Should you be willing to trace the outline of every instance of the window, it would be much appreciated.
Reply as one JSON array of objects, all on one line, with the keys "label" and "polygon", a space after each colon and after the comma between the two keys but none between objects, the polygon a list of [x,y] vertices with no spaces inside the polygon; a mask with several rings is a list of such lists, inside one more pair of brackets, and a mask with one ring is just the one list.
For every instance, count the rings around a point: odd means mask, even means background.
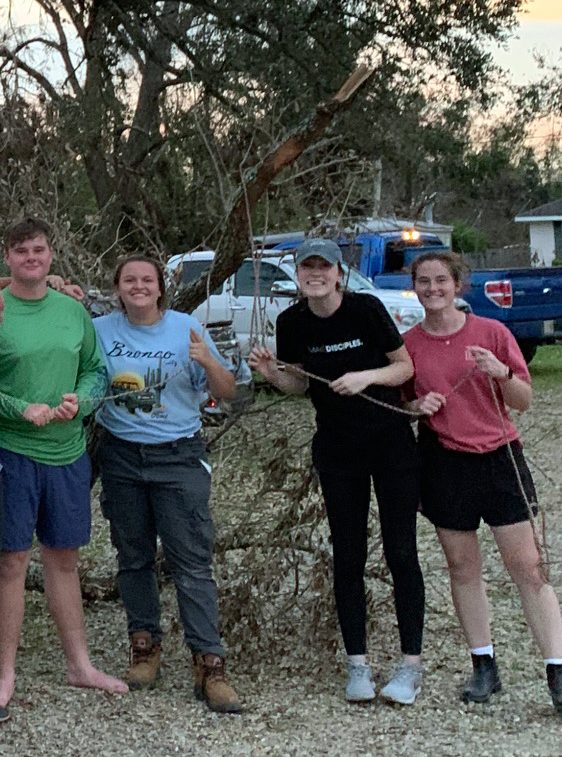
[{"label": "window", "polygon": [[[234,296],[249,296],[253,297],[257,294],[262,297],[270,296],[272,284],[276,281],[292,281],[292,279],[281,269],[276,265],[262,261],[258,262],[248,260],[243,262],[241,266],[235,275],[234,288]],[[256,289],[256,272],[259,276],[259,285]]]},{"label": "window", "polygon": [[375,292],[375,287],[371,281],[360,273],[357,269],[348,266],[344,263],[343,268],[344,273],[343,280],[344,289],[345,288],[350,291],[363,292]]},{"label": "window", "polygon": [[385,249],[384,268],[383,273],[390,273],[399,272],[404,269],[404,261],[405,255],[404,250],[404,246],[402,242],[387,242]]},{"label": "window", "polygon": [[[213,262],[209,260],[194,260],[192,261],[184,261],[182,265],[182,284],[185,286],[195,281],[203,274],[208,272]],[[221,285],[210,293],[214,295],[221,294],[223,287],[222,283]]]}]

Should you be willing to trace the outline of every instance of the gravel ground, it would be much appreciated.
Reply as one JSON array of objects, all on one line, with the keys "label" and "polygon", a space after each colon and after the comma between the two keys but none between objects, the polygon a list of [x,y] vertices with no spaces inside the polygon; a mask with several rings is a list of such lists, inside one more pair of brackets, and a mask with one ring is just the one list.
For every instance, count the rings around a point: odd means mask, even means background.
[{"label": "gravel ground", "polygon": [[[427,583],[426,676],[422,693],[414,707],[400,708],[377,703],[367,706],[350,706],[343,700],[344,660],[341,650],[329,653],[311,644],[280,656],[258,653],[249,645],[231,661],[232,678],[244,701],[245,713],[239,716],[218,716],[193,699],[188,660],[181,643],[172,590],[168,585],[163,592],[166,636],[163,678],[156,691],[119,697],[68,688],[64,681],[62,656],[40,592],[28,592],[25,627],[18,660],[19,672],[10,721],[0,727],[0,754],[26,757],[34,755],[166,757],[170,755],[433,755],[562,755],[562,718],[552,710],[541,661],[526,628],[515,593],[486,535],[486,572],[494,618],[494,632],[504,689],[489,705],[463,705],[457,694],[470,664],[451,605],[444,562],[430,526],[420,518],[420,551]],[[560,442],[562,423],[559,394],[549,393],[537,398],[533,409],[520,422],[543,505],[546,509],[552,580],[560,596],[562,589],[561,569],[562,537]],[[118,603],[98,601],[85,606],[93,660],[110,673],[121,674],[128,663],[123,612]],[[370,639],[371,656],[378,682],[390,674],[398,640],[387,585],[377,581],[369,588],[381,598],[381,611]],[[104,543],[100,562],[109,572],[112,560],[103,522],[96,520],[96,543]],[[224,503],[214,502],[217,522]]]}]

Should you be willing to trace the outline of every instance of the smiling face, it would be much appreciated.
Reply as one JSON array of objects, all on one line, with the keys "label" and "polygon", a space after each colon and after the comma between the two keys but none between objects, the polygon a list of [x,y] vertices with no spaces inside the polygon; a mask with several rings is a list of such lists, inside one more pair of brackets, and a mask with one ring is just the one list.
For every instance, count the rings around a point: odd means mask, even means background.
[{"label": "smiling face", "polygon": [[299,286],[304,296],[310,299],[316,299],[329,297],[337,293],[337,284],[341,282],[342,276],[342,272],[337,264],[331,264],[322,258],[314,256],[306,259],[297,266],[297,274]]},{"label": "smiling face", "polygon": [[44,234],[39,234],[31,238],[15,242],[6,249],[5,260],[10,271],[13,282],[24,287],[33,286],[44,282],[49,272],[53,256],[53,252],[47,239]]},{"label": "smiling face", "polygon": [[415,271],[414,289],[421,303],[428,313],[435,313],[449,309],[455,309],[454,300],[460,290],[460,283],[456,281],[449,267],[444,263],[437,260],[429,260],[420,264]]},{"label": "smiling face", "polygon": [[157,315],[159,311],[159,300],[163,294],[161,288],[157,269],[152,263],[141,261],[131,261],[122,266],[116,286],[116,291],[127,313],[131,311]]}]

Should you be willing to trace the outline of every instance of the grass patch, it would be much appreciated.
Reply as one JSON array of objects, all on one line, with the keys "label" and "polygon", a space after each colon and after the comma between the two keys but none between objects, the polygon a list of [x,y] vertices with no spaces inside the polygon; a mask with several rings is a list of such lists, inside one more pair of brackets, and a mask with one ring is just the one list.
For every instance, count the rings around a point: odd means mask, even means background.
[{"label": "grass patch", "polygon": [[530,370],[533,380],[533,385],[536,391],[555,390],[562,390],[562,344],[540,346],[535,357],[530,365]]}]

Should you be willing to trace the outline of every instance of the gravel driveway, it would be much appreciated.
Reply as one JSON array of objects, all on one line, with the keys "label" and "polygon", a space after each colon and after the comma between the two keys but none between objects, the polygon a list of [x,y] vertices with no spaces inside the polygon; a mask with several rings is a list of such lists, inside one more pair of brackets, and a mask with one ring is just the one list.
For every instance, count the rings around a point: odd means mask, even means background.
[{"label": "gravel driveway", "polygon": [[[421,558],[427,582],[426,675],[422,693],[414,707],[400,708],[377,703],[367,706],[350,706],[343,700],[344,658],[340,646],[331,652],[315,644],[315,629],[299,628],[285,637],[283,654],[277,648],[270,653],[246,641],[241,652],[235,647],[229,670],[246,707],[242,716],[218,716],[193,699],[188,659],[182,647],[171,586],[164,588],[165,664],[161,683],[155,691],[119,697],[65,687],[61,653],[40,592],[29,592],[24,632],[18,662],[19,673],[11,720],[0,727],[0,754],[26,757],[34,755],[166,757],[170,755],[403,755],[562,755],[562,716],[556,715],[551,705],[541,661],[527,631],[517,597],[486,534],[486,574],[493,611],[493,628],[504,689],[490,705],[462,705],[457,692],[468,670],[469,661],[451,605],[444,562],[430,527],[420,518]],[[551,393],[536,398],[533,409],[520,422],[542,503],[546,509],[552,580],[561,596],[562,523],[561,394]],[[115,601],[96,601],[85,606],[93,659],[110,673],[121,674],[128,663],[123,611]],[[374,579],[369,585],[379,608],[370,633],[371,657],[379,682],[388,677],[396,651],[397,637],[388,584]],[[103,573],[112,571],[112,558],[104,523],[96,519],[95,558]],[[233,503],[215,499],[215,511],[220,533],[222,513]],[[259,433],[264,424],[256,415],[251,432]],[[221,567],[219,578],[223,592],[229,579]],[[220,464],[226,466],[231,452],[225,446]],[[229,488],[223,483],[217,487],[221,498]],[[285,409],[279,410],[278,423],[289,415]],[[337,639],[333,617],[326,620]],[[230,628],[223,629],[228,642]]]}]

